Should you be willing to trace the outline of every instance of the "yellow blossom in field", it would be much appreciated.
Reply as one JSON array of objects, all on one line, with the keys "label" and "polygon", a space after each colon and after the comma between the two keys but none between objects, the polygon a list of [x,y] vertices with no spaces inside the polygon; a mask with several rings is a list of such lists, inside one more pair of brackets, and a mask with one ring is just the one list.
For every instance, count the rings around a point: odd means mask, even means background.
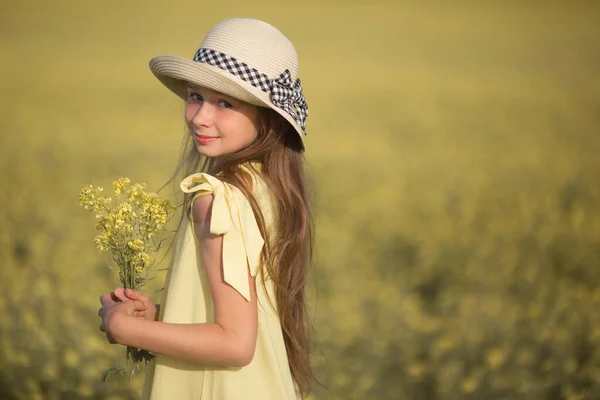
[{"label": "yellow blossom in field", "polygon": [[478,380],[473,376],[469,376],[462,381],[460,385],[460,388],[463,393],[470,393],[474,392],[477,388],[479,384]]},{"label": "yellow blossom in field", "polygon": [[503,350],[498,348],[494,348],[486,352],[484,356],[487,365],[493,369],[497,368],[503,364],[506,359],[506,354]]}]

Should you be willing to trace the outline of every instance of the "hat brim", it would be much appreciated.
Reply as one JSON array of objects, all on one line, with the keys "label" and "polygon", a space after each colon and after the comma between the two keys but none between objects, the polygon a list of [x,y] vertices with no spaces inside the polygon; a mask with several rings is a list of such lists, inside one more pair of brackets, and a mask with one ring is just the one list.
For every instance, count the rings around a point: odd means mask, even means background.
[{"label": "hat brim", "polygon": [[289,114],[272,103],[268,94],[237,77],[217,67],[176,56],[164,55],[152,58],[149,63],[150,69],[159,81],[183,100],[187,101],[187,83],[189,83],[208,88],[254,105],[273,109],[290,123],[299,135],[303,150],[306,150],[303,138],[303,130]]}]

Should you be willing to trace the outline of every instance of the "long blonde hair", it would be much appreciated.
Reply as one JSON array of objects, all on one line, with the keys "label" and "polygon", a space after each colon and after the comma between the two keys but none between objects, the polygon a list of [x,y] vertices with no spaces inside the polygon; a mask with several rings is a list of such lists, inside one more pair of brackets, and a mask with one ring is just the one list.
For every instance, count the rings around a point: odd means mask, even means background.
[{"label": "long blonde hair", "polygon": [[[290,369],[294,380],[302,393],[307,393],[314,377],[310,366],[309,321],[306,306],[305,290],[308,272],[313,259],[314,225],[301,142],[294,128],[284,119],[274,111],[266,108],[260,108],[260,122],[258,137],[251,145],[237,152],[222,156],[217,169],[214,160],[199,155],[190,134],[184,143],[178,167],[168,182],[199,172],[207,172],[237,187],[250,202],[262,235],[266,239],[262,254],[263,278],[269,278],[273,281],[275,290],[275,302],[282,328]],[[268,237],[265,219],[248,183],[237,167],[243,163],[258,163],[262,165],[261,171],[262,177],[270,191],[275,213],[274,226],[275,237]],[[184,194],[182,219],[189,216],[188,212],[193,194]]]}]

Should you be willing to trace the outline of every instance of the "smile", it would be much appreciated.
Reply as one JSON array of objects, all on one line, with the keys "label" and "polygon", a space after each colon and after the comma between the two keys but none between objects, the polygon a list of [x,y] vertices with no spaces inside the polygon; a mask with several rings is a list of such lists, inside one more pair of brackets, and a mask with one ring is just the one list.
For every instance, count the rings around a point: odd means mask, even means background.
[{"label": "smile", "polygon": [[219,138],[217,137],[206,136],[200,135],[195,135],[195,137],[196,141],[200,144],[207,144],[212,142]]}]

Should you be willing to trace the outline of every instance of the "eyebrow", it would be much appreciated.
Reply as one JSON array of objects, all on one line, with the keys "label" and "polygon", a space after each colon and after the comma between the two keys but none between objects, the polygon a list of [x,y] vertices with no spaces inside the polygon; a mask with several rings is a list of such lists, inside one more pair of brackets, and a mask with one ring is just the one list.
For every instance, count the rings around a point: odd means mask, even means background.
[{"label": "eyebrow", "polygon": [[197,90],[201,89],[210,91],[213,94],[219,97],[222,97],[229,100],[237,100],[235,97],[222,93],[206,87],[195,85],[193,85],[188,82],[187,84],[186,82],[186,88],[190,90]]},{"label": "eyebrow", "polygon": [[193,85],[189,83],[186,83],[186,89],[193,90],[197,90],[201,88],[207,89],[209,88],[200,87],[202,86]]},{"label": "eyebrow", "polygon": [[200,89],[209,91],[210,92],[220,96],[225,96],[230,97],[225,94],[206,87],[197,85],[193,85],[189,83],[187,83],[186,86],[188,89],[193,90],[200,90]]}]

